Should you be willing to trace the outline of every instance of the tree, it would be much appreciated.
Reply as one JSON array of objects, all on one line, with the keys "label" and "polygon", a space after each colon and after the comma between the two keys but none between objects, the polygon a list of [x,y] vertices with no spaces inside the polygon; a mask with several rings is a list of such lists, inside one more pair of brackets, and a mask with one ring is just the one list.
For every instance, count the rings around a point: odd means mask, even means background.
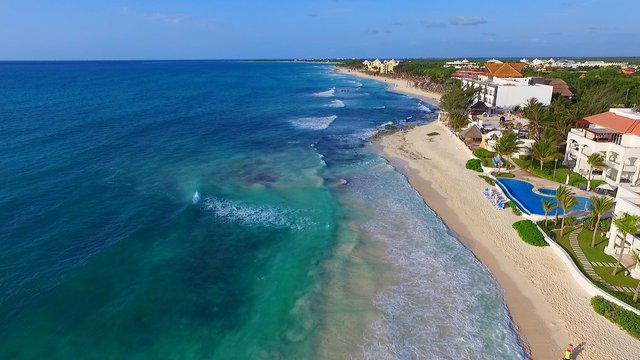
[{"label": "tree", "polygon": [[[501,159],[504,155],[510,161],[510,155],[516,152],[520,149],[523,142],[517,138],[517,134],[513,132],[506,132],[497,140],[494,149],[496,153]],[[498,174],[500,174],[501,168],[500,163],[498,169]]]},{"label": "tree", "polygon": [[531,152],[533,158],[539,160],[540,164],[540,170],[544,170],[543,169],[544,162],[550,161],[558,157],[560,155],[556,149],[555,139],[548,137],[544,137],[532,145]]},{"label": "tree", "polygon": [[562,219],[560,236],[561,238],[564,234],[564,226],[568,211],[574,206],[578,204],[577,198],[571,193],[569,193],[564,195],[561,199],[561,200],[560,204],[563,210],[563,215]]},{"label": "tree", "polygon": [[453,130],[457,133],[466,125],[470,122],[467,115],[463,113],[459,113],[455,112],[449,114],[449,123]]},{"label": "tree", "polygon": [[602,216],[610,210],[614,205],[614,201],[608,198],[604,197],[594,196],[590,196],[591,204],[591,208],[592,218],[596,220],[593,234],[592,238],[591,247],[594,248],[595,244],[596,234],[598,233],[599,225]]},{"label": "tree", "polygon": [[523,114],[529,121],[529,138],[537,141],[540,140],[541,134],[549,117],[548,112],[541,103],[540,104],[536,98],[530,98],[523,109]]},{"label": "tree", "polygon": [[616,225],[617,229],[622,235],[621,247],[616,264],[613,270],[612,275],[616,276],[618,269],[622,263],[622,259],[626,244],[626,238],[628,234],[632,234],[637,232],[640,228],[639,224],[640,216],[632,215],[626,212],[619,216],[614,219],[614,224]]},{"label": "tree", "polygon": [[549,211],[550,213],[554,206],[554,203],[551,201],[546,200],[542,200],[542,204],[543,210],[545,214],[545,227],[547,226],[548,218],[547,218]]},{"label": "tree", "polygon": [[559,214],[559,210],[562,199],[565,195],[571,194],[571,192],[569,188],[563,185],[559,185],[556,191],[555,198],[556,209],[555,214],[555,221],[557,225]]},{"label": "tree", "polygon": [[592,173],[594,168],[601,168],[606,166],[605,162],[604,157],[601,153],[597,152],[588,156],[587,161],[589,168],[587,187],[586,189],[587,191],[590,189],[591,179]]}]

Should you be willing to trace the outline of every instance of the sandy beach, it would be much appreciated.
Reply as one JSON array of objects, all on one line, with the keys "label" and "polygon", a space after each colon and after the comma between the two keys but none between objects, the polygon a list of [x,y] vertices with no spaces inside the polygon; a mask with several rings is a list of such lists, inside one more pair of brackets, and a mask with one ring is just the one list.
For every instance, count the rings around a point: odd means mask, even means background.
[{"label": "sandy beach", "polygon": [[442,95],[437,93],[428,91],[411,86],[406,80],[398,79],[394,79],[386,77],[372,75],[361,71],[351,70],[343,68],[337,68],[338,73],[346,74],[378,81],[387,83],[390,91],[411,96],[432,104],[438,104]]},{"label": "sandy beach", "polygon": [[[508,210],[495,210],[481,193],[488,186],[486,182],[464,166],[472,153],[438,121],[384,136],[376,145],[381,154],[395,167],[406,176],[414,188],[457,236],[491,272],[501,287],[515,327],[531,359],[560,359],[563,350],[569,342],[576,346],[574,358],[599,360],[610,359],[640,359],[640,342],[592,310],[589,297],[573,280],[570,274],[550,248],[535,248],[523,242],[512,228],[513,223],[521,219]],[[343,73],[389,83],[389,90],[416,97],[437,104],[441,95],[429,92],[409,86],[405,81],[370,75],[362,72],[338,69]],[[438,136],[426,136],[432,132],[439,132]]]},{"label": "sandy beach", "polygon": [[[405,174],[414,188],[421,194],[425,201],[443,220],[459,238],[489,269],[503,290],[506,303],[511,313],[515,327],[532,359],[560,359],[563,348],[570,342],[576,346],[577,359],[640,359],[640,342],[629,335],[592,310],[589,296],[573,281],[569,272],[549,248],[536,248],[522,242],[511,225],[519,219],[509,210],[495,210],[481,193],[489,185],[476,174],[463,168],[470,155],[469,150],[438,121],[386,136],[377,144],[385,157],[400,171]],[[439,132],[437,136],[426,136],[432,132]]]}]

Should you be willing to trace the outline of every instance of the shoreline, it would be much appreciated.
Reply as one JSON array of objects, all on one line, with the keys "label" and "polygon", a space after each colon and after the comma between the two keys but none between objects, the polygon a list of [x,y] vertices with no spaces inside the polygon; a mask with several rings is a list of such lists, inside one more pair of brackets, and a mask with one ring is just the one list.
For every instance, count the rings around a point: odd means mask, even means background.
[{"label": "shoreline", "polygon": [[373,80],[385,83],[388,85],[388,91],[410,96],[434,105],[439,105],[441,96],[441,94],[436,93],[410,86],[406,80],[389,78],[381,76],[377,76],[365,73],[361,71],[345,69],[345,68],[336,67],[336,72],[342,74]]},{"label": "shoreline", "polygon": [[[500,287],[514,327],[527,354],[533,359],[558,359],[567,343],[575,344],[580,359],[619,359],[640,357],[640,347],[635,339],[606,319],[593,311],[590,302],[591,297],[575,282],[569,272],[548,247],[544,248],[532,247],[521,240],[510,224],[521,219],[508,210],[495,210],[482,195],[482,189],[488,186],[477,174],[464,168],[464,164],[470,156],[470,151],[437,120],[429,123],[382,136],[373,146],[392,165],[405,176],[411,185],[458,239],[487,267]],[[432,132],[439,132],[437,136],[426,136]]]}]

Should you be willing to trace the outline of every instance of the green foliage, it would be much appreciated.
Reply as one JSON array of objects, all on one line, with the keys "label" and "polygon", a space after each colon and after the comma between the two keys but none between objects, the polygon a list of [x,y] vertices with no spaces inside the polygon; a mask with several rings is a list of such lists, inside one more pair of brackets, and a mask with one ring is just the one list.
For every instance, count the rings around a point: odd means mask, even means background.
[{"label": "green foliage", "polygon": [[458,86],[455,86],[449,91],[441,97],[440,102],[440,108],[449,114],[467,114],[468,107],[473,104],[473,98],[479,89],[474,88],[464,89]]},{"label": "green foliage", "polygon": [[452,74],[457,70],[453,68],[444,68],[445,61],[439,60],[411,60],[407,61],[402,61],[394,70],[395,73],[400,74],[406,74],[414,76],[428,76],[432,82],[443,84],[447,83],[450,79]]},{"label": "green foliage", "polygon": [[449,123],[455,132],[458,132],[465,126],[469,123],[469,119],[467,114],[463,113],[453,112],[455,113],[449,113],[448,115],[449,119]]},{"label": "green foliage", "polygon": [[544,170],[544,163],[561,157],[557,150],[555,138],[549,136],[545,136],[540,139],[532,145],[531,151],[532,157],[538,160],[540,164],[540,170]]},{"label": "green foliage", "polygon": [[572,216],[568,216],[567,218],[566,216],[565,222],[567,226],[573,226],[577,224],[577,218]]},{"label": "green foliage", "polygon": [[465,165],[466,169],[467,169],[479,172],[483,172],[483,170],[481,164],[481,160],[477,159],[471,159],[467,161]]},{"label": "green foliage", "polygon": [[519,209],[515,203],[511,202],[509,202],[509,205],[512,210],[513,213],[517,216],[521,216],[522,214],[521,210]]},{"label": "green foliage", "polygon": [[600,221],[599,226],[599,227],[602,232],[606,232],[609,231],[610,228],[612,223],[612,219],[608,218],[610,219],[604,219]]},{"label": "green foliage", "polygon": [[493,186],[495,186],[495,180],[487,176],[483,175],[478,175],[482,178],[490,185]]},{"label": "green foliage", "polygon": [[513,228],[518,232],[523,241],[534,246],[543,247],[548,245],[543,236],[538,229],[535,224],[530,220],[522,220],[513,224]]},{"label": "green foliage", "polygon": [[480,159],[485,158],[490,158],[494,156],[496,154],[495,153],[482,148],[478,148],[474,150],[473,151],[473,155]]},{"label": "green foliage", "polygon": [[[576,187],[580,184],[586,184],[587,179],[581,175],[572,171],[568,168],[562,165],[558,164],[555,175],[554,175],[554,162],[549,162],[544,164],[543,170],[540,170],[538,165],[529,160],[521,159],[512,159],[519,166],[525,169],[529,172],[537,176],[551,180],[559,183],[564,184],[568,174],[570,176],[569,185],[576,186]],[[592,187],[597,186],[594,179],[592,182]]]},{"label": "green foliage", "polygon": [[510,173],[504,172],[497,173],[499,172],[493,172],[492,175],[496,177],[507,178],[513,178],[516,176]]},{"label": "green foliage", "polygon": [[612,322],[618,325],[632,336],[640,340],[640,316],[613,303],[599,296],[591,298],[591,303],[595,311]]}]

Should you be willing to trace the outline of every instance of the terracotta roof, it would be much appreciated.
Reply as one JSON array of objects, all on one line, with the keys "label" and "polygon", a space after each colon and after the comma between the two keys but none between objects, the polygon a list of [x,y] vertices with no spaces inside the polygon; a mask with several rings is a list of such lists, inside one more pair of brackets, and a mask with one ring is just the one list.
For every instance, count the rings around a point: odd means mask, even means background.
[{"label": "terracotta roof", "polygon": [[617,131],[621,133],[631,134],[640,136],[640,120],[634,120],[634,119],[618,115],[612,112],[606,112],[601,114],[593,115],[583,119],[589,122],[589,123],[594,124],[611,129]]},{"label": "terracotta roof", "polygon": [[553,93],[565,97],[573,97],[574,95],[570,90],[568,85],[564,80],[557,78],[553,78],[549,79],[545,78],[533,78],[533,82],[536,84],[540,84],[549,85],[553,87]]},{"label": "terracotta roof", "polygon": [[522,72],[527,64],[519,63],[486,63],[485,66],[491,76],[504,78],[507,77],[523,77]]}]

